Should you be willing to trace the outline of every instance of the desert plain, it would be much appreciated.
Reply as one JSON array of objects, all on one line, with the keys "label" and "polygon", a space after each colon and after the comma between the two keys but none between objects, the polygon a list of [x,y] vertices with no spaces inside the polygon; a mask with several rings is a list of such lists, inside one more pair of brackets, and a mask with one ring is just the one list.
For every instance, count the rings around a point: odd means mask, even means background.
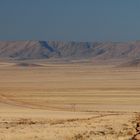
[{"label": "desert plain", "polygon": [[57,63],[42,61],[36,61],[31,63],[30,61],[18,62],[12,62],[1,60],[0,63],[0,140],[131,140],[136,133],[135,129],[137,121],[139,121],[140,103],[140,67],[117,67],[111,63],[111,65],[95,64],[92,62],[57,62]]}]

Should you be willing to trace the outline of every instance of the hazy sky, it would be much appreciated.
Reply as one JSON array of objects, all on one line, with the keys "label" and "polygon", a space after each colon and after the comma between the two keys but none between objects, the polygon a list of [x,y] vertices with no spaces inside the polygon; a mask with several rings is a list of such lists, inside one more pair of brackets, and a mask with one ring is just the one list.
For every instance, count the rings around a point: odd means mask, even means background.
[{"label": "hazy sky", "polygon": [[62,40],[85,41],[121,41],[136,40],[140,40],[140,0],[0,0],[0,40],[27,40],[25,39],[34,40]]}]

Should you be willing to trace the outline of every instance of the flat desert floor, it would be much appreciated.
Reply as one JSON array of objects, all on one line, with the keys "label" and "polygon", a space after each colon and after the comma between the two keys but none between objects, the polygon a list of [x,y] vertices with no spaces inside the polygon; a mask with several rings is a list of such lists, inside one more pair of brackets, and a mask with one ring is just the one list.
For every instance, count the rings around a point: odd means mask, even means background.
[{"label": "flat desert floor", "polygon": [[108,65],[94,65],[94,63],[48,63],[44,62],[34,65],[27,65],[23,64],[17,65],[16,63],[2,62],[1,60],[0,65],[0,140],[131,140],[136,133],[135,127],[139,117],[140,107],[140,68],[121,68]]}]

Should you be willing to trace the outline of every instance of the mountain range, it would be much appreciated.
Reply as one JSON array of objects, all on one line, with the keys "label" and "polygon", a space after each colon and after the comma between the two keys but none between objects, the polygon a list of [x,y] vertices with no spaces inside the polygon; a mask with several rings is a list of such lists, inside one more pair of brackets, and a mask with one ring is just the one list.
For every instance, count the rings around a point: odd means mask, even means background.
[{"label": "mountain range", "polygon": [[140,56],[140,41],[126,42],[84,42],[64,41],[0,41],[0,58],[12,59],[16,60],[35,59],[50,59],[54,58],[59,59],[68,59],[72,60],[77,59],[85,59],[106,60],[120,60],[124,61],[125,60],[129,60],[130,62],[131,63],[136,60],[136,64],[140,63],[139,62]]}]

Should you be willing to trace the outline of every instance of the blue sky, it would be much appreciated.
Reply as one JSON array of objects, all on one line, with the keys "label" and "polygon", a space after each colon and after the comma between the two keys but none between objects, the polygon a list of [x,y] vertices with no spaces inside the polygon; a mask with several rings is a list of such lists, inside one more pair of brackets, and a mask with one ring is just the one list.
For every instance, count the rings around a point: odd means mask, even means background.
[{"label": "blue sky", "polygon": [[119,41],[140,40],[140,0],[0,0],[0,40],[59,40],[88,41]]}]

